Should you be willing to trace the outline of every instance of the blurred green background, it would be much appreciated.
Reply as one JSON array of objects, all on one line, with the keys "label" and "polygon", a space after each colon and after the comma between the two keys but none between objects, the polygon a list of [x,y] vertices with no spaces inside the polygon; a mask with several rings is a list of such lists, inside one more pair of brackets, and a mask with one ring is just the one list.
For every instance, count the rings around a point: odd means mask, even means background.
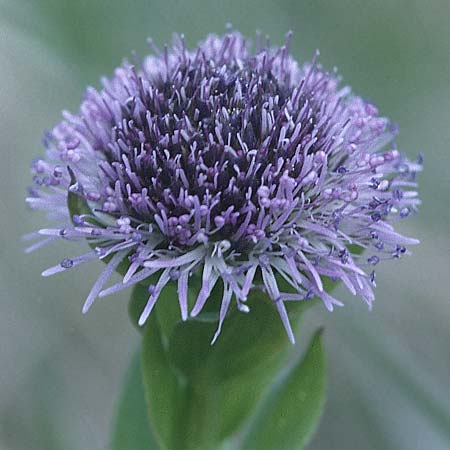
[{"label": "blurred green background", "polygon": [[86,317],[80,314],[82,302],[101,267],[101,262],[51,279],[42,279],[39,272],[79,249],[58,245],[26,256],[19,237],[46,224],[45,217],[28,212],[24,203],[25,190],[30,181],[29,168],[31,159],[42,154],[41,135],[59,120],[61,109],[76,111],[86,84],[97,86],[100,75],[107,75],[133,50],[146,54],[146,38],[152,36],[158,45],[170,41],[173,32],[184,33],[191,46],[210,32],[223,33],[227,22],[250,37],[258,29],[270,35],[274,43],[281,43],[287,30],[294,30],[292,53],[301,60],[310,58],[317,47],[321,50],[321,64],[330,69],[337,66],[346,83],[379,106],[381,112],[400,124],[399,146],[413,158],[421,150],[425,155],[425,172],[420,176],[422,211],[402,225],[404,232],[419,237],[422,242],[412,257],[383,266],[378,273],[377,302],[370,314],[362,303],[341,291],[348,306],[330,315],[323,307],[309,313],[307,329],[325,324],[329,364],[329,402],[319,431],[309,450],[442,450],[450,448],[450,107],[450,2],[446,0],[311,1],[291,0],[182,0],[131,0],[127,2],[116,0],[0,0],[0,203],[1,207],[0,330],[0,448],[7,450],[100,450],[105,448],[123,375],[139,337],[127,319],[126,295],[100,300]]}]

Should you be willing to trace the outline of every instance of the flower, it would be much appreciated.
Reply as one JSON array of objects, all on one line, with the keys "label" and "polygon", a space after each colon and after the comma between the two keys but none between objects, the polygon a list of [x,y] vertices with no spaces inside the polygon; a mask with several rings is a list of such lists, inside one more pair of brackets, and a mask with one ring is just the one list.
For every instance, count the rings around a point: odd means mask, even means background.
[{"label": "flower", "polygon": [[[289,54],[289,38],[281,49],[258,44],[253,52],[241,34],[232,32],[223,37],[210,36],[192,51],[187,50],[182,37],[162,52],[155,48],[153,54],[133,65],[125,61],[111,79],[102,79],[103,89],[88,88],[78,115],[63,112],[64,120],[45,136],[46,157],[33,162],[34,185],[27,200],[31,207],[46,210],[60,225],[38,231],[49,241],[60,239],[88,241],[93,249],[85,255],[63,259],[61,263],[43,272],[44,276],[67,270],[96,257],[108,263],[89,294],[82,311],[86,312],[96,298],[112,293],[159,274],[157,283],[149,287],[149,298],[138,322],[143,325],[167,283],[177,281],[182,320],[200,313],[217,283],[224,285],[216,340],[233,299],[238,310],[248,313],[247,296],[252,288],[263,289],[275,304],[291,342],[295,340],[284,303],[320,297],[328,310],[343,304],[324,289],[324,279],[341,280],[352,294],[360,296],[370,307],[374,299],[375,264],[408,253],[405,246],[419,242],[397,233],[391,224],[417,210],[416,174],[421,168],[421,161],[411,162],[398,151],[394,142],[395,126],[379,115],[376,107],[342,87],[336,74],[324,71],[315,60],[301,67]],[[201,287],[192,309],[188,312],[188,287],[193,273],[201,277]],[[127,268],[121,283],[103,288],[110,275],[124,262]],[[279,287],[281,278],[290,286],[289,293]]]}]

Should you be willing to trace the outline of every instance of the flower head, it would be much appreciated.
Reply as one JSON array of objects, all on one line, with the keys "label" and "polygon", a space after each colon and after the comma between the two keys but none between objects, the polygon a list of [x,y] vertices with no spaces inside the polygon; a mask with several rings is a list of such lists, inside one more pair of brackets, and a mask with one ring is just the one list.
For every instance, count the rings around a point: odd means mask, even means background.
[{"label": "flower head", "polygon": [[[239,33],[230,33],[224,37],[210,36],[193,51],[186,50],[183,39],[177,39],[171,48],[155,53],[134,65],[124,62],[111,79],[102,79],[103,89],[88,88],[78,115],[64,112],[64,120],[45,136],[46,157],[33,162],[34,184],[27,201],[32,207],[46,210],[60,223],[57,227],[38,231],[47,239],[88,240],[93,250],[82,256],[66,259],[43,273],[48,276],[96,258],[107,260],[107,265],[88,296],[83,311],[87,311],[97,296],[104,296],[159,274],[158,283],[150,286],[148,302],[139,320],[143,325],[166,284],[176,280],[182,319],[199,314],[217,283],[224,285],[217,336],[233,300],[240,311],[247,312],[246,298],[255,286],[266,291],[276,306],[290,339],[294,339],[285,308],[286,301],[301,301],[318,295],[329,310],[343,304],[324,290],[323,279],[341,280],[352,294],[357,294],[370,306],[373,300],[374,266],[386,259],[396,258],[407,252],[405,246],[418,242],[396,232],[391,224],[415,211],[419,201],[415,190],[415,173],[421,169],[421,162],[410,162],[395,148],[393,126],[378,114],[377,108],[351,93],[349,87],[341,87],[337,75],[325,72],[315,61],[301,66],[289,55],[288,44],[280,48],[257,46],[254,52]],[[188,289],[192,273],[200,276],[202,284],[193,308],[188,312]],[[104,289],[108,277],[125,261],[127,269],[122,282]],[[289,293],[280,291],[280,278],[290,285]]]}]

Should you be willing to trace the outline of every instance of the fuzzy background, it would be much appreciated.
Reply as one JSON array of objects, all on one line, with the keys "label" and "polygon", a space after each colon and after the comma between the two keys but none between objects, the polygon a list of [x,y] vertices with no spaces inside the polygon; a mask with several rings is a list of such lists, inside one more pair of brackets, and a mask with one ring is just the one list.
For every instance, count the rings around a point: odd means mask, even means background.
[{"label": "fuzzy background", "polygon": [[0,436],[0,450],[105,450],[123,374],[139,340],[127,317],[126,294],[98,301],[87,317],[80,314],[82,303],[101,268],[100,261],[46,280],[39,273],[71,252],[68,242],[25,256],[20,236],[45,225],[45,217],[27,210],[24,200],[31,159],[42,154],[41,133],[59,120],[61,109],[77,110],[85,85],[98,86],[100,75],[108,75],[133,49],[144,55],[147,50],[145,41],[150,35],[159,46],[171,40],[172,32],[184,33],[190,47],[210,32],[223,33],[227,22],[251,38],[257,29],[270,35],[274,43],[281,44],[287,31],[294,30],[292,52],[300,60],[310,59],[316,47],[321,50],[321,63],[330,70],[335,66],[353,90],[377,104],[382,112],[400,125],[399,145],[412,159],[421,150],[425,156],[425,171],[419,177],[423,205],[419,214],[402,223],[404,233],[419,237],[422,242],[412,257],[383,265],[377,272],[378,285],[376,306],[370,314],[360,301],[341,291],[347,306],[331,314],[319,307],[308,313],[305,327],[298,334],[301,347],[310,329],[324,323],[329,360],[329,398],[324,419],[308,450],[448,450],[450,446],[450,36],[450,2],[446,0],[342,0],[334,2],[321,0],[129,0],[0,0]]}]

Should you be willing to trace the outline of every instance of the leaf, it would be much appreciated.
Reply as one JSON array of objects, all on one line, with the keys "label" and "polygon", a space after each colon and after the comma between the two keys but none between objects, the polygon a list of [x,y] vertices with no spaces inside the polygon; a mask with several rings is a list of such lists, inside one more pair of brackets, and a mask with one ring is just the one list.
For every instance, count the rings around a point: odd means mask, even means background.
[{"label": "leaf", "polygon": [[281,375],[262,402],[243,438],[241,450],[300,450],[307,444],[318,424],[324,406],[326,377],[325,370],[325,358],[320,329],[313,338],[306,354],[303,359],[298,361],[290,370]]},{"label": "leaf", "polygon": [[110,448],[110,450],[160,450],[161,448],[158,444],[149,424],[145,399],[141,368],[140,353],[138,353],[133,358],[125,379],[124,388],[121,397],[115,422]]},{"label": "leaf", "polygon": [[[157,439],[162,448],[172,450],[183,449],[177,445],[181,430],[177,429],[178,418],[184,409],[180,406],[184,398],[183,388],[179,380],[169,363],[163,339],[163,335],[157,319],[157,311],[153,311],[146,323],[143,333],[142,366],[145,396],[147,401],[147,409],[150,422],[155,431]],[[137,285],[133,291],[133,299],[148,297],[146,287]]]},{"label": "leaf", "polygon": [[[186,450],[190,448],[189,437],[193,430],[197,430],[197,425],[202,423],[201,417],[193,417],[191,412],[196,410],[198,405],[204,407],[204,412],[209,412],[210,408],[206,406],[210,396],[206,389],[200,392],[204,395],[198,395],[192,389],[191,383],[170,363],[167,350],[168,340],[160,324],[160,315],[166,311],[158,305],[152,313],[144,327],[143,336],[143,377],[150,421],[156,432],[158,440],[164,449],[177,450]],[[133,292],[131,311],[132,316],[136,316],[136,311],[140,310],[148,296],[145,286],[136,286]],[[176,298],[160,297],[159,302],[164,303],[170,301],[176,301]],[[205,446],[214,443],[208,440],[203,447],[193,447],[204,450],[214,447]],[[171,291],[165,291],[166,295]]]},{"label": "leaf", "polygon": [[[210,344],[217,327],[217,311],[220,307],[221,289],[215,289],[208,303],[208,312],[182,323],[178,313],[174,313],[178,307],[177,290],[169,286],[162,293],[144,329],[143,338],[143,360],[144,382],[148,403],[150,420],[162,446],[171,450],[205,450],[214,449],[225,440],[236,435],[251,416],[254,409],[277,375],[292,348],[275,306],[263,292],[255,290],[248,297],[249,315],[233,310],[224,322],[221,335],[214,345]],[[134,289],[130,307],[130,315],[135,323],[149,298],[146,285],[139,285]],[[295,323],[315,301],[291,302],[287,306],[291,320]]]},{"label": "leaf", "polygon": [[[191,406],[189,413],[197,422],[191,426],[189,439],[193,448],[201,445],[205,440],[218,442],[237,431],[259,400],[261,395],[274,378],[291,346],[274,306],[259,292],[251,295],[248,301],[251,313],[247,314],[236,312],[225,321],[221,335],[214,346],[209,345],[218,323],[190,321],[176,327],[171,339],[168,351],[171,361],[189,382],[189,387],[192,391],[191,396],[196,400]],[[204,403],[211,406],[205,409]]]},{"label": "leaf", "polygon": [[169,350],[169,356],[174,365],[188,378],[199,377],[203,374],[207,374],[206,382],[214,384],[242,373],[252,368],[256,368],[261,364],[267,364],[268,360],[278,359],[282,350],[287,348],[288,339],[277,312],[272,303],[260,292],[254,292],[250,295],[247,303],[250,309],[248,314],[234,311],[225,321],[219,338],[212,347],[211,341],[217,328],[217,322],[191,320],[177,325],[170,340]]},{"label": "leaf", "polygon": [[[224,324],[221,336],[213,347],[210,343],[217,326],[216,321],[190,320],[161,329],[162,316],[167,314],[167,303],[177,303],[176,292],[169,289],[162,294],[144,330],[143,355],[144,378],[151,422],[165,447],[173,450],[214,449],[223,440],[238,431],[276,375],[291,347],[274,305],[260,292],[253,292],[248,299],[250,314],[233,312]],[[135,318],[144,305],[148,294],[144,286],[136,286],[130,308],[130,315]]]}]

